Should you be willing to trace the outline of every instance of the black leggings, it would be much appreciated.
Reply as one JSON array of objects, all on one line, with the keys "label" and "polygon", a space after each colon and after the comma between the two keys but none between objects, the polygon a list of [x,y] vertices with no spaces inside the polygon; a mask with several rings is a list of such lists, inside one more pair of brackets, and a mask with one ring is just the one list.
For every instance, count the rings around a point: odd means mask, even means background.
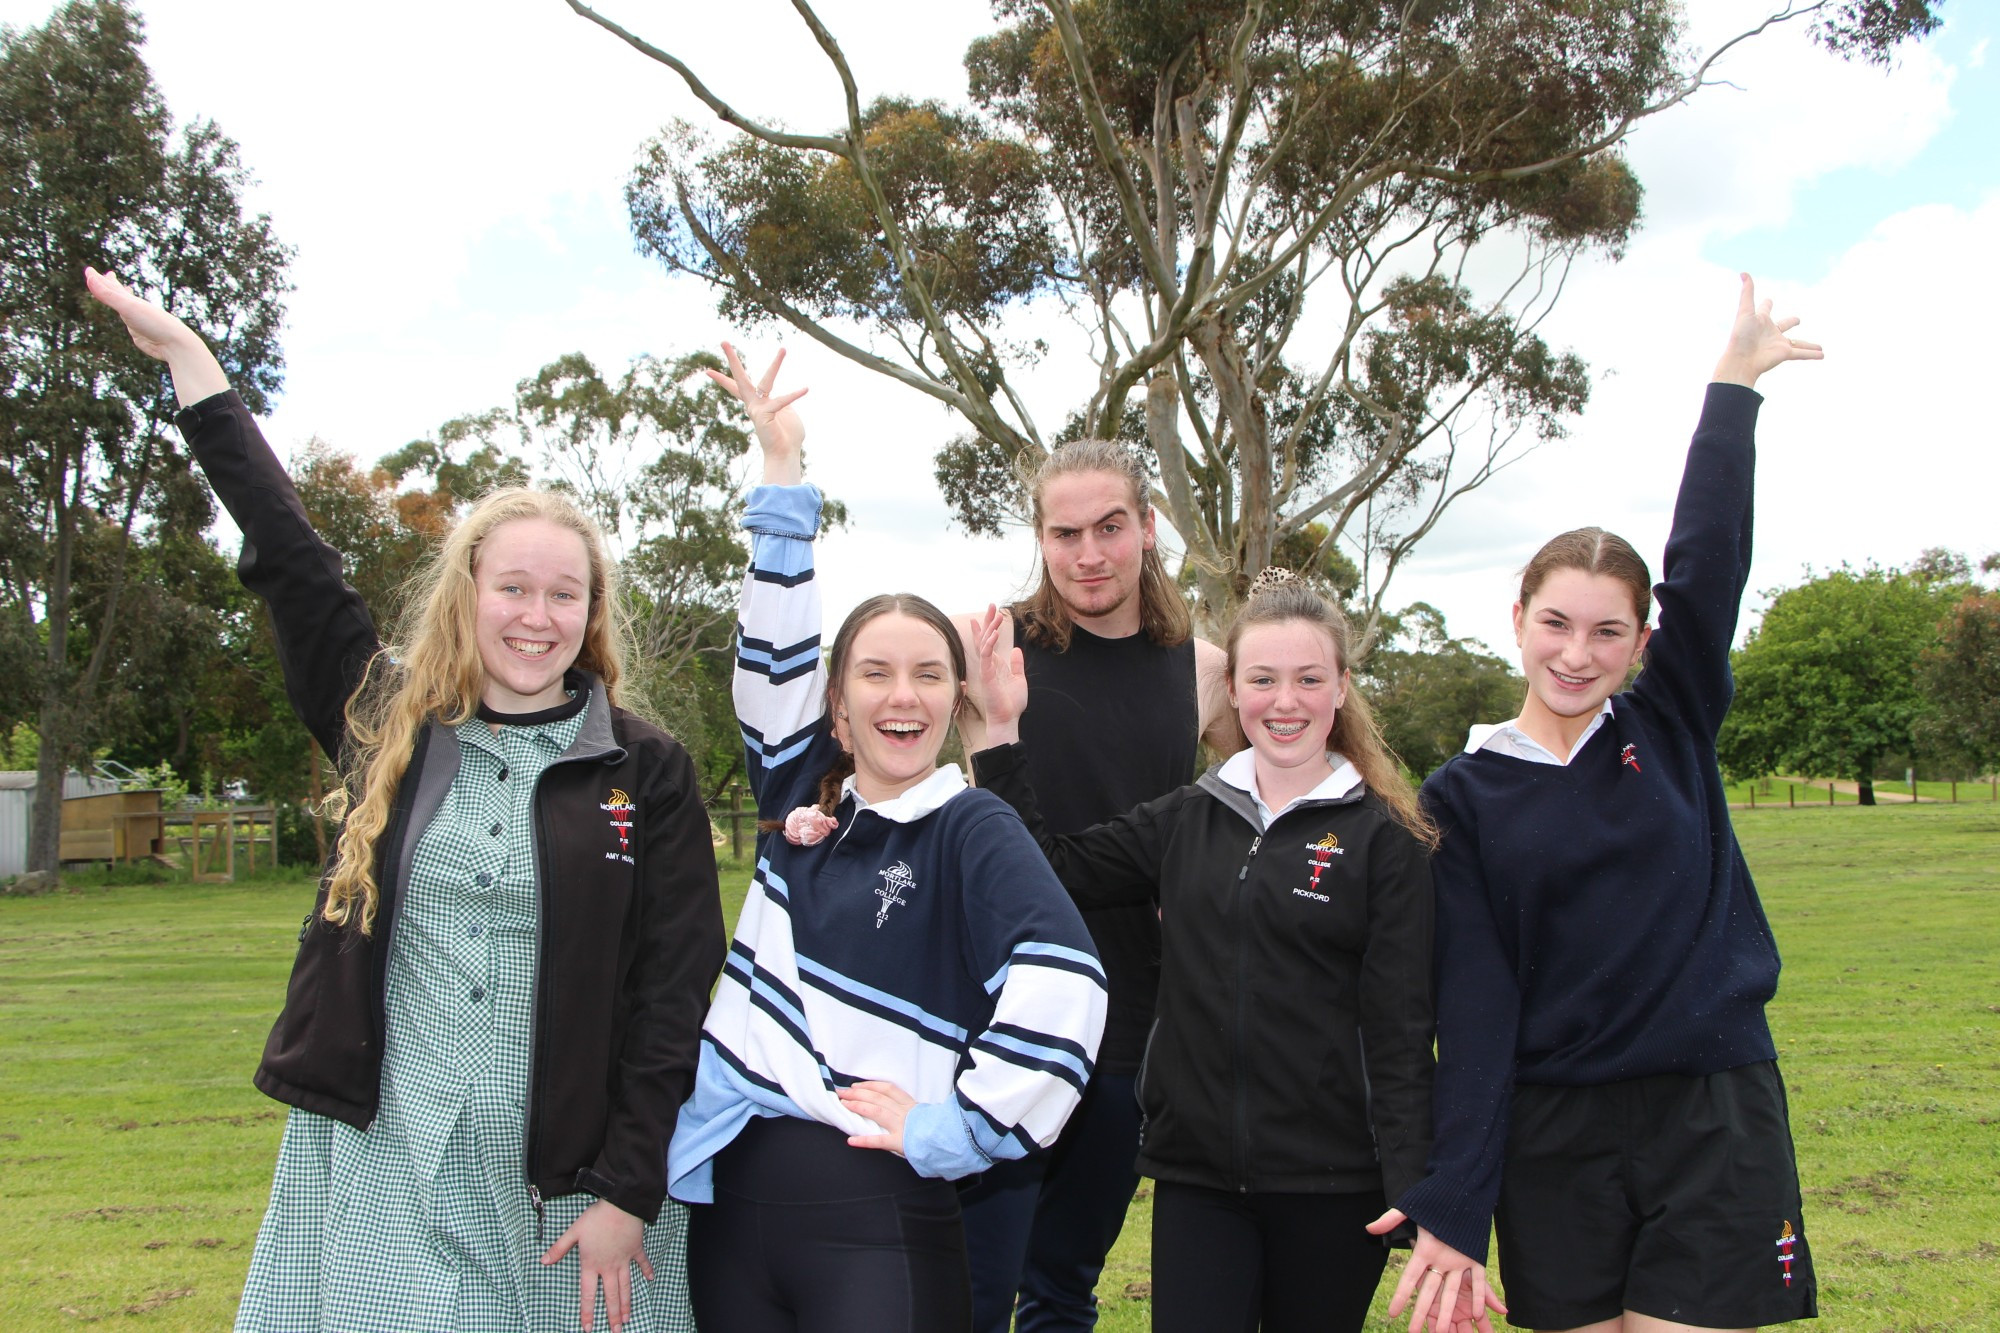
[{"label": "black leggings", "polygon": [[816,1122],[781,1117],[755,1120],[715,1159],[715,1203],[692,1207],[688,1238],[688,1272],[693,1311],[701,1333],[959,1333],[970,1328],[971,1302],[965,1246],[956,1189],[950,1182],[919,1177],[902,1158],[886,1151],[849,1147],[840,1131]]},{"label": "black leggings", "polygon": [[1384,1211],[1383,1194],[1244,1194],[1162,1181],[1156,1188],[1152,1228],[1153,1333],[1345,1333],[1362,1328],[1388,1256],[1386,1245],[1364,1229]]}]

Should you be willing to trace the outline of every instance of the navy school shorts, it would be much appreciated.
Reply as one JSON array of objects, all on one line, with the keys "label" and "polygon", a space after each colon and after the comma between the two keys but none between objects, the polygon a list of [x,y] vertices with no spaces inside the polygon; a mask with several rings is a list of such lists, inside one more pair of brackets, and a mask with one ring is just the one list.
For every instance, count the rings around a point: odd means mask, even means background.
[{"label": "navy school shorts", "polygon": [[1497,1216],[1501,1276],[1512,1325],[1542,1329],[1568,1329],[1613,1318],[1625,1310],[1681,1323],[1720,1328],[1754,1327],[1816,1316],[1816,1283],[1804,1224],[1784,1087],[1774,1061],[1703,1075],[1660,1075],[1589,1087],[1516,1086]]}]

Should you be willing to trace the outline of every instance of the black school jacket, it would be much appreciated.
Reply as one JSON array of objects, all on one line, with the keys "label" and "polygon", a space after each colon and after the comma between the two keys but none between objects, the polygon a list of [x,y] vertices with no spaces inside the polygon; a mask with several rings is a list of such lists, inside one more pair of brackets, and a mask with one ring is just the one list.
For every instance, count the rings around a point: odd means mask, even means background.
[{"label": "black school jacket", "polygon": [[1162,911],[1163,957],[1159,1010],[1137,1089],[1147,1126],[1137,1168],[1155,1179],[1248,1193],[1351,1193],[1380,1189],[1390,1203],[1423,1176],[1429,1143],[1433,1027],[1431,993],[1433,898],[1427,859],[1421,845],[1365,789],[1291,808],[1264,830],[1251,797],[1209,771],[1197,782],[1074,835],[1049,836],[1035,809],[1021,745],[980,751],[973,760],[978,782],[1019,809],[1064,883],[1082,905],[1153,899]]},{"label": "black school jacket", "polygon": [[[588,1191],[651,1223],[665,1195],[665,1149],[680,1105],[691,1090],[702,1018],[725,948],[709,825],[691,762],[680,742],[643,720],[610,705],[600,681],[576,671],[571,683],[592,693],[578,741],[546,768],[537,785],[534,818],[540,932],[525,1139],[524,1183],[538,1198]],[[269,607],[288,694],[304,724],[328,755],[341,753],[345,706],[380,644],[366,605],[342,577],[340,556],[315,533],[295,490],[236,393],[227,391],[184,410],[177,420],[203,470],[245,537],[238,575]],[[452,731],[433,722],[420,734],[375,858],[380,898],[372,936],[322,920],[325,884],[303,930],[285,1001],[254,1079],[258,1088],[282,1102],[365,1129],[375,1120],[379,1096],[387,966],[399,898],[418,837],[441,804],[460,763]],[[631,849],[622,853],[616,822],[629,819]]]}]

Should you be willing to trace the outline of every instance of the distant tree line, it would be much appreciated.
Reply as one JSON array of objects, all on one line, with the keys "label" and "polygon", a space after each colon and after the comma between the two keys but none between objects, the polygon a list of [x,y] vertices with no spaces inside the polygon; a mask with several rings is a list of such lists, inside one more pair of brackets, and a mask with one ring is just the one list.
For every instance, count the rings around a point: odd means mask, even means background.
[{"label": "distant tree line", "polygon": [[[1878,775],[1919,767],[1940,776],[1968,777],[2000,770],[2000,595],[1976,581],[1971,563],[1959,553],[1932,548],[1907,568],[1844,567],[1771,594],[1771,605],[1732,662],[1738,692],[1718,742],[1724,768],[1738,778],[1793,773],[1854,781],[1862,804],[1874,804],[1873,784]],[[1988,576],[2000,571],[2000,555],[1988,555],[1979,569]]]}]

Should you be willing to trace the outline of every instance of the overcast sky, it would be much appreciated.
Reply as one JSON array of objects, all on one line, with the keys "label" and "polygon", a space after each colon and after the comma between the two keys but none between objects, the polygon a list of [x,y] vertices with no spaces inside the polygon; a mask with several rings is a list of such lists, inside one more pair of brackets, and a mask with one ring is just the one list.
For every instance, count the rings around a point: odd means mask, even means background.
[{"label": "overcast sky", "polygon": [[[1755,590],[1797,582],[1806,566],[1905,562],[1933,544],[1979,556],[2000,548],[2000,458],[1989,395],[1993,311],[2000,308],[2000,91],[1987,47],[1997,25],[1991,6],[1949,4],[1945,29],[1887,73],[1840,63],[1783,30],[1738,49],[1717,72],[1731,82],[1641,127],[1630,152],[1646,190],[1646,223],[1623,260],[1578,271],[1544,333],[1592,364],[1596,391],[1569,439],[1543,447],[1451,512],[1399,577],[1390,602],[1435,602],[1454,631],[1509,648],[1513,576],[1543,537],[1590,522],[1624,533],[1657,565],[1685,446],[1744,268],[1829,351],[1824,364],[1785,366],[1764,381]],[[767,356],[775,335],[727,329],[705,289],[633,253],[621,192],[641,142],[674,115],[714,124],[673,75],[552,0],[414,0],[297,6],[227,0],[145,2],[149,60],[177,120],[210,116],[237,141],[260,182],[250,201],[298,251],[286,333],[287,383],[266,428],[282,456],[316,435],[369,461],[461,414],[509,402],[514,382],[563,353],[583,349],[609,375],[638,353],[675,354],[733,336]],[[785,378],[814,388],[806,403],[812,476],[851,505],[852,526],[823,550],[830,615],[873,592],[904,587],[958,610],[1018,591],[1032,567],[1029,537],[978,541],[954,530],[931,480],[931,453],[960,426],[932,402],[794,337]],[[746,114],[812,131],[840,122],[840,85],[784,0],[738,0],[726,7],[606,0],[606,11],[689,62]],[[816,7],[849,54],[865,99],[886,92],[964,100],[963,49],[994,22],[981,0],[824,0]],[[1081,366],[1045,365],[1028,387],[1045,425],[1077,400]],[[1733,0],[1692,4],[1694,39],[1717,40],[1766,12]],[[18,27],[44,21],[48,4],[0,0],[0,20]]]}]

